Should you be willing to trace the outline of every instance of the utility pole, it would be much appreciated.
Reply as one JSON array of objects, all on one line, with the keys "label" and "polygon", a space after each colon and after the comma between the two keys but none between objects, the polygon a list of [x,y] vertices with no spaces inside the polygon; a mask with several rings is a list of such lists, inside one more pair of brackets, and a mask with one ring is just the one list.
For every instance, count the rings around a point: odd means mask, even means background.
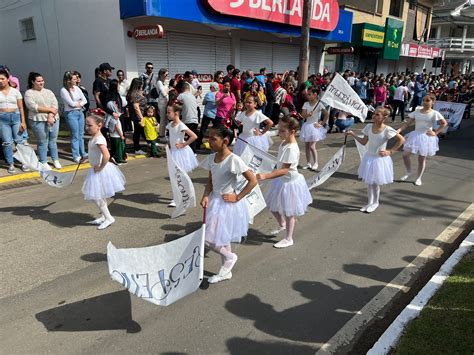
[{"label": "utility pole", "polygon": [[299,85],[303,84],[308,79],[309,63],[309,53],[310,55],[309,46],[310,24],[311,14],[312,0],[303,0],[303,13],[301,31],[301,41],[299,62],[299,66],[298,75]]}]

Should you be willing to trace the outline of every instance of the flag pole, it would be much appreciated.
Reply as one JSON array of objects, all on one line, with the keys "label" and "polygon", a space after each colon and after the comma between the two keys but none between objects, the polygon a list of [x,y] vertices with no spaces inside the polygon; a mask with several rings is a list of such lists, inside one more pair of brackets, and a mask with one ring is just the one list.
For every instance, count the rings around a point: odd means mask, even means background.
[{"label": "flag pole", "polygon": [[82,159],[81,159],[78,164],[74,173],[73,180],[72,178],[71,185],[73,181],[74,182],[76,176],[80,166],[82,163]]},{"label": "flag pole", "polygon": [[203,209],[203,218],[202,233],[201,238],[202,238],[201,242],[200,251],[200,256],[199,254],[200,260],[200,266],[199,277],[200,281],[202,281],[204,277],[204,253],[205,239],[206,219],[206,215],[207,209],[205,206]]}]

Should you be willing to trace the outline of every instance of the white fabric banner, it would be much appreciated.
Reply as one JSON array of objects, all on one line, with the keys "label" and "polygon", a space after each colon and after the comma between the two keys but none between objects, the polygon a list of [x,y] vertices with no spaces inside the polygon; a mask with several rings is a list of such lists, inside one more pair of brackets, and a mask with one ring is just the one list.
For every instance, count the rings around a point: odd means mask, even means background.
[{"label": "white fabric banner", "polygon": [[167,162],[169,176],[173,194],[173,198],[176,204],[176,208],[171,215],[171,218],[175,218],[183,214],[188,208],[196,206],[196,201],[195,190],[192,181],[186,172],[185,172],[179,168],[172,157],[168,146],[166,146]]},{"label": "white fabric banner", "polygon": [[342,110],[360,118],[363,123],[367,116],[368,108],[357,94],[340,74],[336,73],[335,78],[331,81],[323,95],[321,96],[320,101],[334,108]]},{"label": "white fabric banner", "polygon": [[322,170],[318,173],[307,179],[306,180],[307,185],[310,190],[320,185],[325,182],[328,178],[336,172],[343,163],[345,150],[346,145],[343,145],[325,165]]},{"label": "white fabric banner", "polygon": [[200,229],[179,239],[160,245],[141,248],[117,249],[110,241],[107,246],[107,254],[109,273],[112,279],[118,282],[136,296],[152,303],[162,306],[169,305],[197,290],[203,278],[204,266],[204,250],[205,224]]},{"label": "white fabric banner", "polygon": [[466,104],[462,103],[449,102],[443,101],[436,101],[433,107],[433,109],[441,113],[446,120],[448,124],[447,131],[453,131],[458,129],[460,125],[466,106]]},{"label": "white fabric banner", "polygon": [[27,166],[30,170],[39,171],[40,171],[39,161],[38,160],[35,151],[29,146],[24,145],[19,143],[16,147],[17,151],[14,153],[14,158],[21,162],[23,165]]},{"label": "white fabric banner", "polygon": [[75,172],[66,173],[62,173],[58,171],[48,170],[42,170],[44,171],[40,171],[40,174],[43,179],[48,185],[53,187],[62,188],[69,185],[73,182],[75,176]]}]

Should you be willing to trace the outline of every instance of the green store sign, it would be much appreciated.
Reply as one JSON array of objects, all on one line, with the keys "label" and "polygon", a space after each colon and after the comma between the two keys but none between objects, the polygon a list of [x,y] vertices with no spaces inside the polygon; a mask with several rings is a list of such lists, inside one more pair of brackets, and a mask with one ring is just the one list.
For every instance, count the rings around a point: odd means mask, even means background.
[{"label": "green store sign", "polygon": [[403,31],[403,21],[391,18],[387,18],[386,21],[385,31],[385,35],[382,54],[383,59],[395,60],[399,60]]}]

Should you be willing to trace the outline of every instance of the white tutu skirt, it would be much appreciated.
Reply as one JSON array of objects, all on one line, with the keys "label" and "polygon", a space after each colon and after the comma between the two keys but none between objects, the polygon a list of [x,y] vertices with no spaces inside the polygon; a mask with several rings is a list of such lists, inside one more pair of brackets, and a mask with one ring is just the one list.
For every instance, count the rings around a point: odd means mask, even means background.
[{"label": "white tutu skirt", "polygon": [[188,146],[180,149],[174,148],[170,149],[171,155],[175,162],[178,166],[187,173],[195,169],[199,164],[198,160],[196,158],[192,149]]},{"label": "white tutu skirt", "polygon": [[300,137],[301,141],[306,142],[315,142],[323,140],[326,138],[327,132],[326,128],[322,127],[318,128],[314,127],[314,123],[305,122],[303,125],[300,132]]},{"label": "white tutu skirt", "polygon": [[222,196],[216,193],[212,192],[209,197],[209,203],[206,214],[206,227],[205,238],[207,242],[219,246],[231,245],[229,243],[240,243],[243,237],[247,236],[249,221],[248,209],[245,200],[241,200],[235,203],[230,203],[223,200]]},{"label": "white tutu skirt", "polygon": [[383,156],[376,156],[365,154],[363,157],[360,165],[358,171],[359,178],[361,178],[363,182],[370,185],[372,184],[383,185],[393,183],[393,179],[394,175],[393,170],[393,163],[390,156],[381,157]]},{"label": "white tutu skirt", "polygon": [[307,210],[307,206],[311,204],[313,200],[303,175],[299,174],[295,180],[289,182],[285,182],[280,178],[274,179],[271,183],[264,197],[267,205],[271,212],[277,212],[287,217],[294,216],[303,216]]},{"label": "white tutu skirt", "polygon": [[439,149],[439,144],[438,146],[439,138],[436,136],[429,136],[424,132],[416,131],[412,131],[405,136],[404,151],[408,150],[415,154],[422,156],[434,156]]},{"label": "white tutu skirt", "polygon": [[85,200],[97,200],[114,196],[116,192],[125,191],[125,177],[116,165],[109,163],[107,163],[103,170],[97,173],[91,168],[87,173],[82,189]]},{"label": "white tutu skirt", "polygon": [[[268,136],[266,134],[264,135],[255,136],[247,137],[241,136],[241,138],[256,147],[263,151],[267,152],[273,143],[272,139]],[[233,153],[239,156],[241,155],[246,146],[246,143],[239,139],[237,139],[235,144],[233,148]]]}]

